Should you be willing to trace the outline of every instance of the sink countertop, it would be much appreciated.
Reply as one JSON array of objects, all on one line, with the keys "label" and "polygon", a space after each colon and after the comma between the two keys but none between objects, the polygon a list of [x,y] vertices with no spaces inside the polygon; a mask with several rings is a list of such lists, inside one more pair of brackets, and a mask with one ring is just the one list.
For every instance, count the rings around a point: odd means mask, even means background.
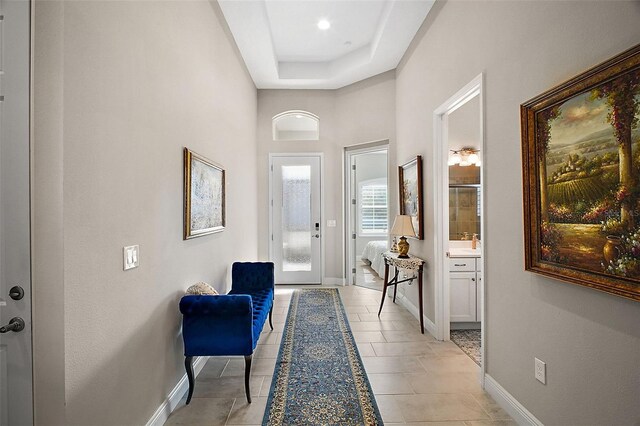
[{"label": "sink countertop", "polygon": [[450,247],[449,252],[451,258],[472,257],[481,257],[481,251],[479,248],[475,249],[469,248],[462,248]]}]

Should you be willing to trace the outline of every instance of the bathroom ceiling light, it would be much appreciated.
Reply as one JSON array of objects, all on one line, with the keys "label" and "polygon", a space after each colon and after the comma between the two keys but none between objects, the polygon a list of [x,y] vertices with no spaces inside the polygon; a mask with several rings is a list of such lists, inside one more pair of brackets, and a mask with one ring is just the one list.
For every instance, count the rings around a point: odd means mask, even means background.
[{"label": "bathroom ceiling light", "polygon": [[448,165],[450,166],[458,164],[461,162],[461,157],[459,153],[455,151],[453,151],[453,155],[452,153],[449,157]]},{"label": "bathroom ceiling light", "polygon": [[322,20],[318,21],[317,25],[320,30],[326,30],[330,28],[331,26],[331,25],[329,21],[325,19],[320,19]]},{"label": "bathroom ceiling light", "polygon": [[479,150],[472,148],[464,148],[457,150],[451,150],[452,154],[449,155],[448,166],[457,165],[462,167],[471,166],[471,165],[480,166],[480,159],[477,154]]}]

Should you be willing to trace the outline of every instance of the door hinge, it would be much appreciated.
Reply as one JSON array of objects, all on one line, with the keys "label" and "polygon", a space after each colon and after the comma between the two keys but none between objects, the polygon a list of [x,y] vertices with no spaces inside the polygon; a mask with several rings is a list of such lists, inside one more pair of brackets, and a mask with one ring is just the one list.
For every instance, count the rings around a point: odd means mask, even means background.
[{"label": "door hinge", "polygon": [[356,205],[356,199],[352,199],[351,202],[352,200],[352,205]]},{"label": "door hinge", "polygon": [[352,273],[355,274],[356,272],[356,268],[352,268]]},{"label": "door hinge", "polygon": [[273,170],[273,165],[272,166],[271,164],[270,169],[272,173],[274,169]]},{"label": "door hinge", "polygon": [[274,205],[273,200],[272,198],[271,202],[271,206],[273,206]]},{"label": "door hinge", "polygon": [[273,233],[271,236],[271,240],[273,241],[274,240]]},{"label": "door hinge", "polygon": [[354,232],[352,235],[352,239],[356,239],[356,235]]},{"label": "door hinge", "polygon": [[352,170],[355,171],[356,169],[356,165],[354,165],[356,164],[352,165]]}]

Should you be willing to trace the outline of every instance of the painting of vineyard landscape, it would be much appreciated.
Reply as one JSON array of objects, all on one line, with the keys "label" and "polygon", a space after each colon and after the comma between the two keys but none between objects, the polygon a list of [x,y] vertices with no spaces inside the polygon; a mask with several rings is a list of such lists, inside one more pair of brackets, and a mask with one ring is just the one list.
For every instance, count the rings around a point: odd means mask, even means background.
[{"label": "painting of vineyard landscape", "polygon": [[523,132],[523,147],[525,156],[525,218],[528,222],[527,239],[527,269],[635,299],[640,301],[640,49],[637,47],[614,59],[541,96],[522,106]]}]

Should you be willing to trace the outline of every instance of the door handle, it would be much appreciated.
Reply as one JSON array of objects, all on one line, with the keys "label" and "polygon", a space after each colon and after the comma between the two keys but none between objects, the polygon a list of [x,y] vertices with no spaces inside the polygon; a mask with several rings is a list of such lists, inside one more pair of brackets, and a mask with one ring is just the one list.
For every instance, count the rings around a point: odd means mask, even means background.
[{"label": "door handle", "polygon": [[0,328],[0,333],[6,333],[10,331],[17,332],[23,331],[25,327],[25,323],[23,319],[19,317],[15,317],[10,320],[10,321],[8,325],[1,327]]},{"label": "door handle", "polygon": [[320,238],[320,235],[319,234],[315,234],[314,236],[313,234],[313,237],[318,238]]}]

